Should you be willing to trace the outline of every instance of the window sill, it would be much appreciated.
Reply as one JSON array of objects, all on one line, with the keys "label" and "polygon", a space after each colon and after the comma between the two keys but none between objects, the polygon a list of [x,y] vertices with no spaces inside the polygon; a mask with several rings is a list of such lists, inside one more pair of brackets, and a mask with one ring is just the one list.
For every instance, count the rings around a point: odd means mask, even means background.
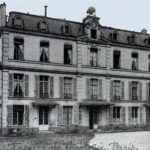
[{"label": "window sill", "polygon": [[106,67],[100,66],[94,66],[86,65],[82,65],[82,68],[86,68],[99,69],[106,69]]},{"label": "window sill", "polygon": [[10,62],[14,62],[25,63],[29,63],[33,64],[31,63],[35,64],[46,65],[61,66],[74,67],[78,66],[75,64],[67,64],[61,63],[47,62],[36,61],[28,60],[19,60],[9,59]]}]

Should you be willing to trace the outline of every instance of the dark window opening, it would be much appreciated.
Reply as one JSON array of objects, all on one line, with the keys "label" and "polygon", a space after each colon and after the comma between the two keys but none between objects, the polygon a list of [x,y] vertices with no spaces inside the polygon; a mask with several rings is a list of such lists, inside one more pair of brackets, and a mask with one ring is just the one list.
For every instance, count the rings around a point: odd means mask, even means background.
[{"label": "dark window opening", "polygon": [[48,98],[48,94],[49,96],[48,91],[48,81],[49,77],[47,76],[42,76],[41,74],[40,79],[40,98]]},{"label": "dark window opening", "polygon": [[120,117],[120,111],[121,107],[114,107],[113,110],[113,118],[115,119],[119,119]]},{"label": "dark window opening", "polygon": [[72,45],[64,45],[64,64],[72,64]]},{"label": "dark window opening", "polygon": [[120,67],[120,51],[114,51],[113,56],[113,67],[117,69],[121,68]]},{"label": "dark window opening", "polygon": [[14,105],[13,108],[13,125],[23,125],[24,119],[24,106],[22,105]]},{"label": "dark window opening", "polygon": [[97,48],[91,48],[90,51],[90,65],[93,66],[97,66],[98,58],[98,52]]},{"label": "dark window opening", "polygon": [[24,40],[19,38],[15,38],[14,41],[14,59],[17,60],[23,60],[24,58]]},{"label": "dark window opening", "polygon": [[132,70],[138,70],[138,53],[132,53]]},{"label": "dark window opening", "polygon": [[117,33],[111,33],[110,36],[111,40],[116,41],[117,41]]},{"label": "dark window opening", "polygon": [[132,99],[133,101],[137,101],[138,99],[138,82],[132,82]]},{"label": "dark window opening", "polygon": [[149,68],[148,68],[150,72],[150,55],[149,56],[149,67],[148,65]]},{"label": "dark window opening", "polygon": [[72,106],[64,106],[63,109],[63,124],[66,125],[71,125],[72,123]]},{"label": "dark window opening", "polygon": [[72,98],[73,94],[72,96],[73,90],[73,83],[72,78],[65,77],[64,80],[64,98],[67,99],[72,99]]},{"label": "dark window opening", "polygon": [[129,43],[135,43],[135,36],[133,35],[129,36],[128,37],[127,39]]},{"label": "dark window opening", "polygon": [[97,30],[93,29],[91,29],[91,38],[96,39],[97,39]]},{"label": "dark window opening", "polygon": [[48,119],[49,107],[47,106],[39,106],[39,125],[48,125]]},{"label": "dark window opening", "polygon": [[116,80],[117,81],[113,81],[113,96],[114,100],[120,100],[121,98],[121,82]]},{"label": "dark window opening", "polygon": [[98,99],[98,80],[96,79],[91,79],[90,82],[90,90],[91,94],[90,92],[91,98],[92,99]]},{"label": "dark window opening", "polygon": [[48,56],[49,46],[49,42],[40,42],[40,54],[41,52],[40,57],[40,61],[43,62],[48,62]]},{"label": "dark window opening", "polygon": [[70,29],[68,25],[66,25],[65,24],[64,29],[65,34],[70,34]]},{"label": "dark window opening", "polygon": [[23,86],[24,88],[24,79],[23,81],[24,75],[22,74],[14,74],[14,97],[23,97],[24,96],[24,92],[22,91],[24,91]]},{"label": "dark window opening", "polygon": [[132,118],[138,118],[138,107],[132,107]]}]

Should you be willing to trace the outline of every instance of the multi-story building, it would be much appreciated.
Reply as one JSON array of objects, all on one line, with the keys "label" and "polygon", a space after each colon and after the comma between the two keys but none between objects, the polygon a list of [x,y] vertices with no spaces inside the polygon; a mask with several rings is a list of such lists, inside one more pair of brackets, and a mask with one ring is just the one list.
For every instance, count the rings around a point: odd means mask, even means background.
[{"label": "multi-story building", "polygon": [[99,20],[100,18],[96,17],[94,8],[90,7],[87,12],[87,16],[80,22],[69,21],[62,19],[58,19],[47,17],[47,15],[43,16],[32,15],[28,13],[10,12],[7,21],[6,16],[6,4],[0,4],[0,54],[1,68],[0,77],[1,86],[0,90],[1,96],[1,125],[3,133],[7,133],[10,128],[45,130],[52,130],[66,127],[81,127],[85,129],[92,129],[100,128],[104,126],[112,124],[137,125],[146,125],[150,124],[150,35],[144,30],[141,32],[135,32],[102,26]]}]

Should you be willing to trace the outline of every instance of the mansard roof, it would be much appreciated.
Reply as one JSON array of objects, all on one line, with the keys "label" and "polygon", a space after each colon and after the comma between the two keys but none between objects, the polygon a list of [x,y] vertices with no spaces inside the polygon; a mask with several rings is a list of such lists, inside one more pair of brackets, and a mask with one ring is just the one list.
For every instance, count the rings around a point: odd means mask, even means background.
[{"label": "mansard roof", "polygon": [[[51,34],[62,35],[62,27],[66,25],[68,25],[70,28],[70,34],[64,36],[79,37],[84,37],[84,23],[81,22],[69,21],[65,19],[59,19],[41,16],[34,15],[27,13],[14,12],[10,12],[9,20],[8,21],[7,26],[10,28],[14,28],[13,24],[13,20],[16,16],[21,18],[22,21],[23,19],[23,25],[24,25],[22,29],[24,30],[31,31],[40,32],[38,26],[41,21],[45,21],[48,28],[48,30],[46,30],[46,32]],[[146,39],[150,38],[150,35],[146,33],[137,32],[113,28],[100,25],[101,35],[105,39],[112,43],[113,44],[119,44],[126,45],[150,47],[150,45],[147,45],[145,42]],[[117,33],[117,41],[114,41],[110,39],[110,34],[112,34],[113,33]],[[135,43],[128,43],[130,42],[126,39],[131,36],[134,36],[135,40]]]}]

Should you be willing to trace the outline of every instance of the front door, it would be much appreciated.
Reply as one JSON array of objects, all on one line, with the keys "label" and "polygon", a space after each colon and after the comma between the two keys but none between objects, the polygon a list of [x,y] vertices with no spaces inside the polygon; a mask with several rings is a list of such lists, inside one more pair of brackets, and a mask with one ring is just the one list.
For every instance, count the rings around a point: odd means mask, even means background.
[{"label": "front door", "polygon": [[39,130],[48,130],[48,126],[49,128],[48,124],[48,120],[49,116],[48,118],[49,114],[48,116],[49,111],[49,107],[47,106],[39,106]]},{"label": "front door", "polygon": [[89,109],[89,128],[92,129],[97,129],[98,127],[98,109],[94,107],[93,107]]}]

